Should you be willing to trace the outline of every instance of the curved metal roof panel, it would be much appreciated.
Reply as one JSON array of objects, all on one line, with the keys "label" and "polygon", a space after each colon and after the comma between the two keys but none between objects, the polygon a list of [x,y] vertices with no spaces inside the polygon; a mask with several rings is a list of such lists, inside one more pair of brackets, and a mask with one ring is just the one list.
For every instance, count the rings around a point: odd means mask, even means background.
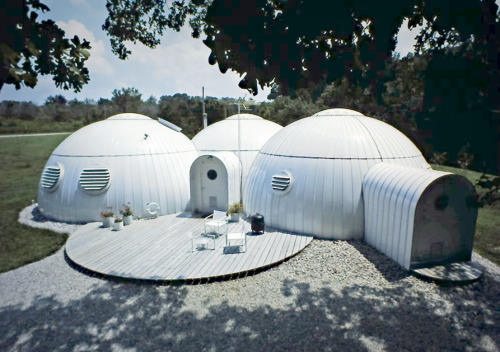
[{"label": "curved metal roof panel", "polygon": [[[337,239],[362,238],[364,230],[364,208],[362,185],[366,172],[374,165],[379,163],[398,164],[418,169],[429,167],[421,153],[406,136],[388,124],[348,109],[330,109],[292,123],[278,132],[266,143],[257,156],[249,172],[243,199],[245,208],[250,214],[258,212],[264,215],[266,223],[277,228],[309,234],[320,238]],[[273,181],[283,176],[288,174],[286,192],[280,192]]]},{"label": "curved metal roof panel", "polygon": [[[198,150],[203,151],[238,151],[238,149],[245,151],[259,151],[264,144],[278,131],[282,129],[282,126],[252,114],[237,114],[212,124],[198,133],[192,140]],[[239,129],[240,141],[238,144],[238,130]]]},{"label": "curved metal roof panel", "polygon": [[387,159],[413,158],[422,156],[417,147],[403,134],[393,127],[379,120],[365,116],[352,110],[342,109],[329,109],[307,118],[296,121],[277,133],[264,146],[260,152],[264,154],[292,157],[335,159],[377,159],[381,161]]},{"label": "curved metal roof panel", "polygon": [[159,203],[161,214],[169,214],[185,210],[189,200],[189,170],[198,153],[189,138],[143,115],[135,114],[119,114],[102,121],[84,127],[67,138],[56,148],[47,162],[46,168],[59,168],[61,172],[55,187],[47,189],[46,182],[47,177],[42,176],[38,194],[38,202],[42,213],[50,219],[79,223],[100,220],[99,213],[111,206],[116,215],[123,204],[131,202],[135,216],[148,217],[147,204],[151,202]]},{"label": "curved metal roof panel", "polygon": [[82,128],[68,137],[54,150],[53,155],[64,156],[86,156],[90,157],[103,156],[122,156],[168,154],[196,151],[195,145],[184,134],[175,131],[144,115],[129,113],[115,115],[102,121],[97,122]]},{"label": "curved metal roof panel", "polygon": [[415,210],[422,194],[429,185],[440,178],[452,175],[457,176],[447,172],[436,171],[431,169],[421,169],[399,165],[380,163],[370,168],[363,179],[363,192],[365,207],[365,241],[389,256],[408,270],[410,266],[411,251],[414,228]]}]

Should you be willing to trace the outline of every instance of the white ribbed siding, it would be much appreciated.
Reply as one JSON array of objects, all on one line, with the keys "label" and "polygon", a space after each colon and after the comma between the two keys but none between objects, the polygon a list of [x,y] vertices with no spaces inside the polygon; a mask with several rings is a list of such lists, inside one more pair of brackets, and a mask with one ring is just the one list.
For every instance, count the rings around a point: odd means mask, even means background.
[{"label": "white ribbed siding", "polygon": [[[363,193],[365,205],[365,241],[379,250],[397,262],[406,269],[410,269],[411,265],[416,258],[412,258],[412,246],[416,243],[414,238],[417,225],[421,226],[416,219],[416,212],[419,202],[430,186],[445,178],[459,179],[460,183],[470,188],[469,193],[472,198],[473,187],[466,185],[470,183],[460,176],[445,172],[408,167],[384,163],[373,166],[366,175],[363,184]],[[427,218],[427,224],[432,220]],[[462,202],[466,202],[465,196]]]},{"label": "white ribbed siding", "polygon": [[[201,187],[208,188],[209,184],[202,184],[202,180],[199,179],[199,173],[202,169],[205,176],[207,170],[203,169],[203,162],[208,158],[213,158],[218,165],[219,170],[224,172],[224,175],[220,175],[228,182],[225,186],[226,189],[220,191],[214,190],[215,191],[214,195],[220,196],[223,194],[227,194],[227,198],[223,201],[226,203],[223,208],[219,208],[216,210],[227,210],[228,206],[236,202],[240,202],[241,194],[241,163],[237,156],[231,152],[214,152],[210,153],[201,153],[199,157],[192,163],[190,171],[190,183],[191,205],[191,211],[195,212],[196,210],[200,211],[201,199]],[[202,209],[201,212],[206,211]]]},{"label": "white ribbed siding", "polygon": [[[270,155],[260,155],[253,164],[244,201],[246,212],[250,214],[259,213],[264,215],[266,224],[274,227],[311,235],[321,238],[336,239],[362,238],[364,229],[363,218],[363,201],[361,195],[362,178],[371,166],[376,162],[372,160],[356,160],[324,159],[283,157]],[[271,183],[273,175],[282,171],[288,171],[293,179],[288,193],[281,195],[272,190]]]},{"label": "white ribbed siding", "polygon": [[[61,165],[64,172],[55,191],[48,191],[39,185],[38,199],[39,207],[44,215],[55,220],[80,223],[94,221],[98,221],[100,212],[110,206],[117,215],[123,204],[130,202],[135,215],[143,217],[147,216],[146,207],[149,202],[159,203],[163,215],[185,210],[189,199],[189,168],[198,154],[192,142],[182,134],[174,131],[145,116],[137,114],[120,114],[85,127],[71,135],[56,148],[47,162],[46,167]],[[79,182],[82,171],[89,168],[97,168],[108,169],[110,174],[109,187],[104,191],[93,194],[83,190]]]},{"label": "white ribbed siding", "polygon": [[[282,126],[270,121],[264,119],[256,115],[243,113],[228,117],[224,120],[216,122],[198,133],[192,140],[196,147],[201,152],[208,152],[227,151],[235,153],[241,159],[242,175],[243,185],[246,182],[248,173],[253,161],[264,144],[278,131],[282,129]],[[238,143],[238,134],[240,139]]]},{"label": "white ribbed siding", "polygon": [[[249,173],[243,199],[246,212],[252,214],[258,212],[264,216],[266,224],[285,230],[310,234],[320,238],[337,239],[362,238],[364,231],[364,208],[362,194],[362,184],[364,176],[370,167],[378,163],[397,163],[422,168],[430,168],[419,151],[402,133],[385,123],[347,109],[334,109],[324,111],[307,118],[296,121],[275,134],[263,147],[256,158]],[[293,181],[288,192],[284,194],[274,191],[271,186],[272,176],[286,170],[292,175]]]}]

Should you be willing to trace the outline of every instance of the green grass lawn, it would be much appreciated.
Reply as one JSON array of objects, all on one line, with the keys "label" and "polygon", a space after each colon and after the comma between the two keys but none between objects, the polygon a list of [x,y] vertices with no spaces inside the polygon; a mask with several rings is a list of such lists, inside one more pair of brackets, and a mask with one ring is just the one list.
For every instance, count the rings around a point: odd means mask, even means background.
[{"label": "green grass lawn", "polygon": [[[479,209],[474,240],[474,251],[487,258],[498,265],[500,265],[500,201],[492,205]],[[474,184],[481,175],[481,173],[469,170],[464,170],[446,166],[436,165],[432,165],[433,169],[455,173],[465,177]]]},{"label": "green grass lawn", "polygon": [[[0,220],[2,224],[0,228],[0,272],[4,272],[41,259],[55,252],[64,245],[68,235],[33,228],[19,224],[18,219],[19,213],[22,209],[31,204],[31,200],[36,200],[38,184],[43,168],[51,153],[58,144],[68,136],[65,135],[10,138],[0,139]],[[475,251],[499,265],[500,265],[500,203],[479,210],[474,246]],[[435,169],[454,172],[463,175],[473,182],[482,174],[476,172],[435,165]]]},{"label": "green grass lawn", "polygon": [[11,134],[21,134],[42,133],[65,132],[70,132],[75,131],[84,126],[84,123],[80,121],[64,121],[58,122],[51,120],[23,120],[10,118],[0,122],[0,135]]},{"label": "green grass lawn", "polygon": [[31,204],[32,200],[36,200],[38,184],[43,168],[51,153],[58,144],[68,136],[64,135],[56,135],[54,136],[5,138],[0,138],[0,220],[1,224],[0,229],[0,272],[4,272],[41,259],[53,253],[63,246],[67,238],[67,234],[60,234],[46,230],[36,229],[22,225],[18,221],[19,213],[22,209]]}]

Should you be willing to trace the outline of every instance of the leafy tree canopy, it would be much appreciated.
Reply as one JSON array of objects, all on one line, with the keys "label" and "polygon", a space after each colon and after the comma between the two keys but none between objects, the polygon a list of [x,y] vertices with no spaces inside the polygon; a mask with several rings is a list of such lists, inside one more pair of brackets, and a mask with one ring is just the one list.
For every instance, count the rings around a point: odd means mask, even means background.
[{"label": "leafy tree canopy", "polygon": [[5,84],[13,84],[18,90],[23,85],[33,88],[37,83],[37,75],[52,75],[56,86],[67,90],[72,89],[78,93],[89,80],[89,71],[84,65],[89,56],[90,43],[75,36],[71,39],[65,38],[65,32],[51,20],[38,21],[38,13],[48,11],[50,9],[38,0],[0,0],[0,91]]},{"label": "leafy tree canopy", "polygon": [[112,93],[112,97],[111,101],[119,110],[119,112],[138,112],[142,102],[141,98],[142,94],[135,88],[131,87],[129,88],[122,88],[119,90],[115,89]]},{"label": "leafy tree canopy", "polygon": [[278,85],[281,93],[343,78],[356,82],[364,82],[376,90],[377,97],[381,98],[387,64],[396,46],[397,34],[406,18],[410,27],[424,26],[417,40],[417,50],[437,48],[485,37],[489,29],[485,24],[485,16],[496,18],[497,8],[493,0],[415,0],[395,1],[341,0],[333,1],[305,0],[190,0],[174,1],[170,6],[168,0],[108,0],[106,5],[109,14],[103,28],[111,38],[113,51],[121,58],[125,58],[131,53],[126,47],[126,42],[140,42],[152,48],[159,44],[159,37],[167,27],[177,31],[188,22],[192,29],[192,36],[196,38],[203,36],[205,45],[211,49],[209,63],[218,66],[223,74],[230,68],[244,76],[238,85],[256,95],[259,87]]}]

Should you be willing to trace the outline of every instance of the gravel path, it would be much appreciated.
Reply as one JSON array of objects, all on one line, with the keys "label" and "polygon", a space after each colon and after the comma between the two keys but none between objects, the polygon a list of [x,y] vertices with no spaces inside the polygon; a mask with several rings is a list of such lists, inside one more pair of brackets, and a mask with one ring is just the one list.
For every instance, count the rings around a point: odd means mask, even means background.
[{"label": "gravel path", "polygon": [[[440,286],[409,274],[395,263],[369,246],[359,241],[327,241],[315,240],[305,250],[285,263],[255,275],[229,281],[195,285],[164,286],[106,280],[78,272],[65,261],[63,250],[43,260],[0,275],[0,351],[210,351],[500,351],[500,268],[475,254],[473,260],[485,268],[485,275],[476,283],[459,286]],[[20,217],[29,222],[30,209]]]}]

